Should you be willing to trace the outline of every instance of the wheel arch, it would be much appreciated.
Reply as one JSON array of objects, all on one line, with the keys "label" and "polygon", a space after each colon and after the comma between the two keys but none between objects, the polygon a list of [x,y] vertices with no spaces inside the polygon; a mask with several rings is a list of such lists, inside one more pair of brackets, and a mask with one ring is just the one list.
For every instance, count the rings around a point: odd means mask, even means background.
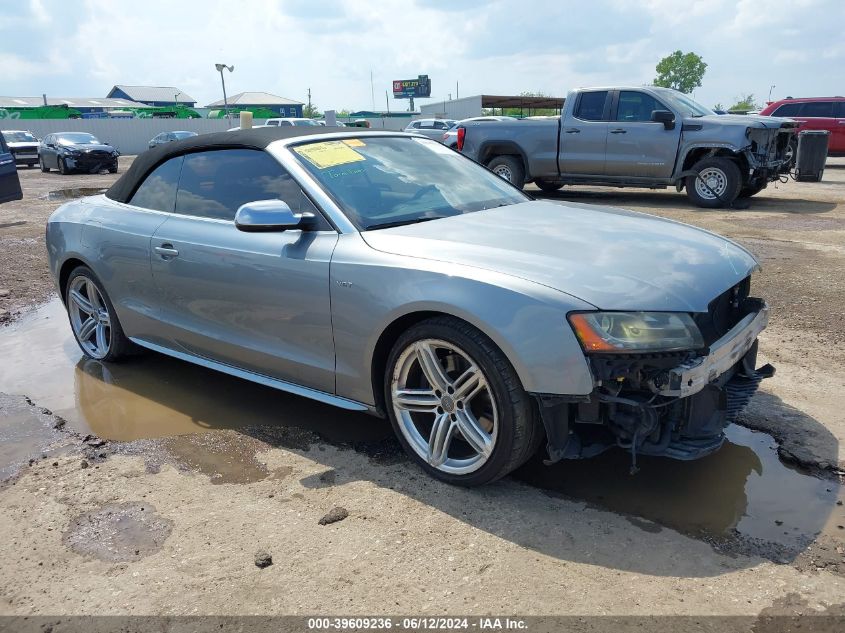
[{"label": "wheel arch", "polygon": [[85,266],[91,268],[89,264],[78,256],[76,255],[71,255],[64,260],[60,266],[58,271],[57,278],[58,288],[62,302],[65,303],[67,285],[71,272],[79,266]]},{"label": "wheel arch", "polygon": [[374,347],[371,357],[371,368],[370,377],[376,409],[381,414],[385,413],[384,404],[384,385],[383,380],[389,355],[396,342],[403,333],[419,323],[432,318],[441,317],[449,317],[460,321],[476,329],[487,337],[508,360],[514,368],[521,381],[525,384],[526,377],[520,374],[519,368],[513,359],[517,351],[493,331],[487,324],[481,323],[476,319],[468,318],[457,311],[443,307],[435,309],[414,309],[396,317],[382,329]]},{"label": "wheel arch", "polygon": [[701,145],[688,148],[681,161],[679,161],[679,168],[676,172],[675,178],[676,182],[685,178],[686,173],[698,162],[704,158],[713,157],[724,157],[735,161],[740,169],[744,182],[746,178],[748,165],[743,153],[732,146],[723,146]]},{"label": "wheel arch", "polygon": [[485,166],[493,159],[500,156],[512,156],[516,157],[521,161],[523,168],[525,181],[527,182],[531,180],[528,157],[519,145],[512,141],[489,141],[482,144],[478,153],[478,162]]}]

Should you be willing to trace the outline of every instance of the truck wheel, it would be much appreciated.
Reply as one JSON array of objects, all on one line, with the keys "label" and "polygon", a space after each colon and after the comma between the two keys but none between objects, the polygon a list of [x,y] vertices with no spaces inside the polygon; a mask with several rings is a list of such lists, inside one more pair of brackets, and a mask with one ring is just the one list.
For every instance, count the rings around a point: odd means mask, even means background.
[{"label": "truck wheel", "polygon": [[727,158],[721,157],[712,157],[701,160],[692,167],[692,171],[697,172],[698,176],[687,176],[686,183],[687,196],[695,205],[705,208],[716,208],[730,205],[738,197],[742,184],[742,177],[739,169],[735,162]]},{"label": "truck wheel", "polygon": [[559,190],[563,187],[563,183],[561,183],[544,179],[535,179],[534,183],[541,191],[549,193],[554,192]]},{"label": "truck wheel", "polygon": [[506,180],[519,189],[523,189],[525,182],[525,175],[521,160],[517,157],[509,155],[497,156],[487,163],[487,168],[495,174]]},{"label": "truck wheel", "polygon": [[766,188],[767,183],[763,182],[763,183],[750,186],[746,186],[742,187],[737,197],[741,199],[745,198],[749,198],[755,195],[761,191]]}]

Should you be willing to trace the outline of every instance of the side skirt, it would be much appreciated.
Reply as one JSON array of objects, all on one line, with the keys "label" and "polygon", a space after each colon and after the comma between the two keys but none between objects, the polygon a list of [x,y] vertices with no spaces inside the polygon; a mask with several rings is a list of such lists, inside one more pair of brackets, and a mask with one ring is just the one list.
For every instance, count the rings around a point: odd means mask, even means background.
[{"label": "side skirt", "polygon": [[145,341],[141,339],[130,337],[131,341],[142,347],[185,361],[253,382],[274,388],[285,392],[304,397],[351,411],[373,412],[372,408],[362,403],[292,383],[276,379],[205,358],[200,356],[178,351]]}]

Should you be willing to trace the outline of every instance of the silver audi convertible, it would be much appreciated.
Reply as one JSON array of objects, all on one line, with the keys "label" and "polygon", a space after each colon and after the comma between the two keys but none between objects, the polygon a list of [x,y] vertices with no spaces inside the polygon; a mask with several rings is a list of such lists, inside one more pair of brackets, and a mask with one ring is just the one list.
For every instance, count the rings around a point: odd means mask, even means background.
[{"label": "silver audi convertible", "polygon": [[720,448],[724,430],[773,368],[756,368],[757,337],[769,319],[766,303],[750,296],[750,276],[759,264],[745,248],[707,231],[657,217],[611,208],[537,201],[470,160],[433,140],[409,134],[321,128],[249,129],[189,138],[146,151],[105,194],[68,202],[55,211],[46,226],[50,265],[76,340],[86,356],[108,363],[122,361],[141,347],[336,406],[388,416],[406,452],[434,477],[456,484],[478,486],[506,475],[543,447],[548,462],[589,457],[614,446],[630,452],[633,470],[639,454],[694,460]]}]

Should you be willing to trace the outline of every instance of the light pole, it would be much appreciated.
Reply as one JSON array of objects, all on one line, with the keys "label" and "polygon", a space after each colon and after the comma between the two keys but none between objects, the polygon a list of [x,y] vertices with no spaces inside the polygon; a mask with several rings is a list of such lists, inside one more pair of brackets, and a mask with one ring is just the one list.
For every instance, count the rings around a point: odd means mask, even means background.
[{"label": "light pole", "polygon": [[771,102],[771,96],[773,88],[777,86],[775,85],[771,85],[770,88],[768,96],[768,102]]},{"label": "light pole", "polygon": [[229,124],[231,127],[231,118],[230,113],[228,108],[228,104],[225,86],[225,82],[223,72],[224,69],[228,69],[230,73],[234,71],[234,66],[232,65],[228,66],[224,64],[216,63],[215,67],[220,73],[224,99],[224,106]]}]

